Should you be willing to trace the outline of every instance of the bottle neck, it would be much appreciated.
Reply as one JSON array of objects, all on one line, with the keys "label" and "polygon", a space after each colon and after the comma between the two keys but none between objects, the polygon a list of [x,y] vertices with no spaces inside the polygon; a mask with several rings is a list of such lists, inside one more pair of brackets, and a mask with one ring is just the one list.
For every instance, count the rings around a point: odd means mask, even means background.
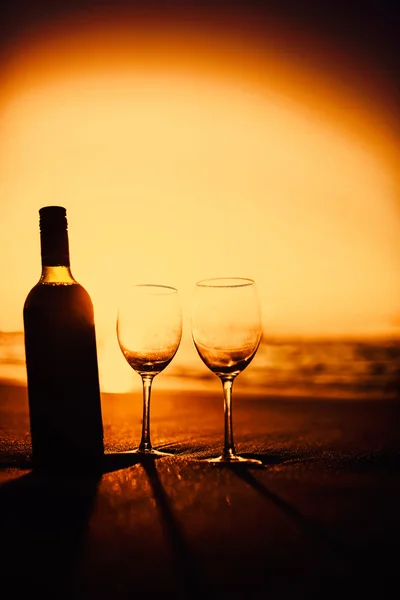
[{"label": "bottle neck", "polygon": [[50,227],[46,222],[41,226],[40,235],[42,271],[39,283],[56,284],[66,284],[77,283],[72,275],[70,268],[69,243],[67,225],[66,219],[53,222]]},{"label": "bottle neck", "polygon": [[70,265],[68,232],[66,227],[51,227],[41,228],[40,234],[41,250],[42,267],[54,267],[58,266],[69,267]]},{"label": "bottle neck", "polygon": [[69,266],[65,266],[61,265],[54,266],[44,265],[42,263],[42,271],[39,283],[44,284],[60,284],[65,285],[75,283],[77,283],[72,274]]}]

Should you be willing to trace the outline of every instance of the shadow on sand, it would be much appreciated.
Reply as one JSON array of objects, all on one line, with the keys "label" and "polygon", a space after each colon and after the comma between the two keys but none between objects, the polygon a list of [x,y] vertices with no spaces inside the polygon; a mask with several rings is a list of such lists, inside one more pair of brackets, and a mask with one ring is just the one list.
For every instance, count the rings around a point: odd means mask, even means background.
[{"label": "shadow on sand", "polygon": [[[297,523],[298,526],[327,546],[334,552],[341,557],[345,556],[347,551],[346,547],[333,537],[328,534],[324,529],[314,522],[303,515],[295,506],[281,498],[280,496],[273,492],[256,477],[251,472],[252,469],[257,468],[257,465],[248,468],[247,464],[229,464],[228,467],[236,476],[247,484],[264,497],[267,501],[271,502],[293,520]],[[284,464],[285,460],[279,460],[277,456],[275,462],[269,462],[270,465],[277,464]],[[258,468],[262,469],[268,465],[264,464]],[[254,454],[249,456],[256,458]]]},{"label": "shadow on sand", "polygon": [[2,484],[0,488],[2,559],[2,587],[15,597],[19,597],[64,598],[73,598],[81,554],[83,550],[88,525],[101,476],[76,476],[72,477],[53,473],[51,477],[45,472],[34,470],[17,478]]},{"label": "shadow on sand", "polygon": [[[58,468],[48,469],[34,469],[0,485],[1,537],[6,557],[3,561],[2,585],[13,590],[13,595],[17,597],[23,594],[31,596],[37,592],[41,597],[74,598],[79,596],[80,567],[85,547],[86,536],[99,485],[103,475],[140,464],[147,476],[168,542],[171,548],[176,579],[180,586],[183,598],[190,598],[203,593],[204,580],[187,542],[181,526],[172,511],[170,502],[162,484],[156,464],[158,457],[131,452],[107,453],[98,473],[92,474]],[[23,470],[33,468],[29,458],[8,461],[10,466]]]}]

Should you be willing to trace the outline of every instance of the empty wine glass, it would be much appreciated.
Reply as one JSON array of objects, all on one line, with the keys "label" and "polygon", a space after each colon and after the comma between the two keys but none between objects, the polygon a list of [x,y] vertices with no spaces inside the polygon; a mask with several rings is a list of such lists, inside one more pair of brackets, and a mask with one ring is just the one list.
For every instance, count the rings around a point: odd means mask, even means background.
[{"label": "empty wine glass", "polygon": [[154,455],[168,455],[168,453],[153,449],[150,438],[150,400],[153,378],[166,368],[176,354],[181,340],[182,330],[182,323],[181,306],[177,289],[166,285],[144,284],[130,285],[122,294],[118,307],[117,324],[117,335],[120,348],[129,365],[141,376],[143,388],[143,408],[142,433],[139,448],[135,452]]},{"label": "empty wine glass", "polygon": [[192,315],[192,337],[199,355],[208,368],[220,378],[223,386],[224,402],[224,448],[221,456],[207,460],[216,463],[244,463],[263,464],[259,460],[236,456],[233,437],[232,410],[232,388],[235,378],[249,365],[259,346],[262,333],[261,314],[255,282],[247,278],[215,278],[198,281],[195,288]]}]

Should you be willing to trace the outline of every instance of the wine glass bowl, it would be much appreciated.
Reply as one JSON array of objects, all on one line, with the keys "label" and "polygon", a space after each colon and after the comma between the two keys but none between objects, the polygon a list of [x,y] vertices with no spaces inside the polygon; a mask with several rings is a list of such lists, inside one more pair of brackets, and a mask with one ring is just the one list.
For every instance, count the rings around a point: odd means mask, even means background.
[{"label": "wine glass bowl", "polygon": [[153,379],[167,367],[175,356],[180,344],[182,333],[182,321],[181,306],[177,289],[171,286],[152,284],[135,284],[125,289],[121,295],[117,315],[117,335],[119,346],[124,357],[133,370],[141,376],[143,389],[143,406],[142,435],[140,445],[136,452],[157,455],[163,455],[168,454],[153,449],[150,438],[150,397]]},{"label": "wine glass bowl", "polygon": [[233,439],[232,412],[232,388],[235,378],[248,366],[255,355],[260,344],[262,333],[261,312],[255,282],[248,278],[214,278],[197,282],[195,289],[192,312],[192,339],[200,357],[207,367],[221,379],[224,395],[225,435],[222,455],[208,461],[219,463],[234,463],[241,462],[263,464],[253,459],[241,457],[236,454]]}]

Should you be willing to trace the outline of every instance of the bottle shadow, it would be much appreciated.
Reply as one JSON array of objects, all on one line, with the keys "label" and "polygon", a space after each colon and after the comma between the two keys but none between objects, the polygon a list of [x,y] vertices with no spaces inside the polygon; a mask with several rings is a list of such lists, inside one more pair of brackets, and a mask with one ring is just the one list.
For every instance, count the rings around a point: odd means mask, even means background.
[{"label": "bottle shadow", "polygon": [[87,529],[102,476],[107,473],[128,468],[137,464],[141,464],[149,481],[161,518],[163,526],[172,549],[173,562],[184,597],[190,597],[202,587],[202,580],[182,530],[174,515],[157,471],[156,462],[159,456],[144,455],[133,452],[106,453],[95,470],[68,468],[63,464],[55,464],[51,467],[35,467],[30,457],[3,457],[1,466],[23,472],[15,478],[0,484],[0,527],[2,546],[4,550],[2,562],[2,585],[12,590],[16,597],[38,593],[42,597],[73,598],[79,587],[79,577]]},{"label": "bottle shadow", "polygon": [[37,476],[40,473],[51,478],[55,477],[56,479],[65,476],[84,476],[101,478],[102,474],[129,467],[140,462],[142,456],[133,451],[128,451],[124,452],[105,453],[100,461],[88,467],[83,466],[80,469],[75,460],[73,464],[69,465],[60,461],[54,460],[52,464],[47,466],[43,465],[38,465],[28,456],[15,455],[3,456],[0,459],[0,468],[11,469],[34,472]]},{"label": "bottle shadow", "polygon": [[10,481],[6,481],[0,486],[1,534],[3,551],[2,566],[2,586],[6,589],[12,590],[15,597],[32,597],[37,592],[41,598],[70,598],[74,596],[88,524],[96,496],[101,475],[82,475],[67,476],[61,472],[49,474],[41,470],[33,470]]}]

